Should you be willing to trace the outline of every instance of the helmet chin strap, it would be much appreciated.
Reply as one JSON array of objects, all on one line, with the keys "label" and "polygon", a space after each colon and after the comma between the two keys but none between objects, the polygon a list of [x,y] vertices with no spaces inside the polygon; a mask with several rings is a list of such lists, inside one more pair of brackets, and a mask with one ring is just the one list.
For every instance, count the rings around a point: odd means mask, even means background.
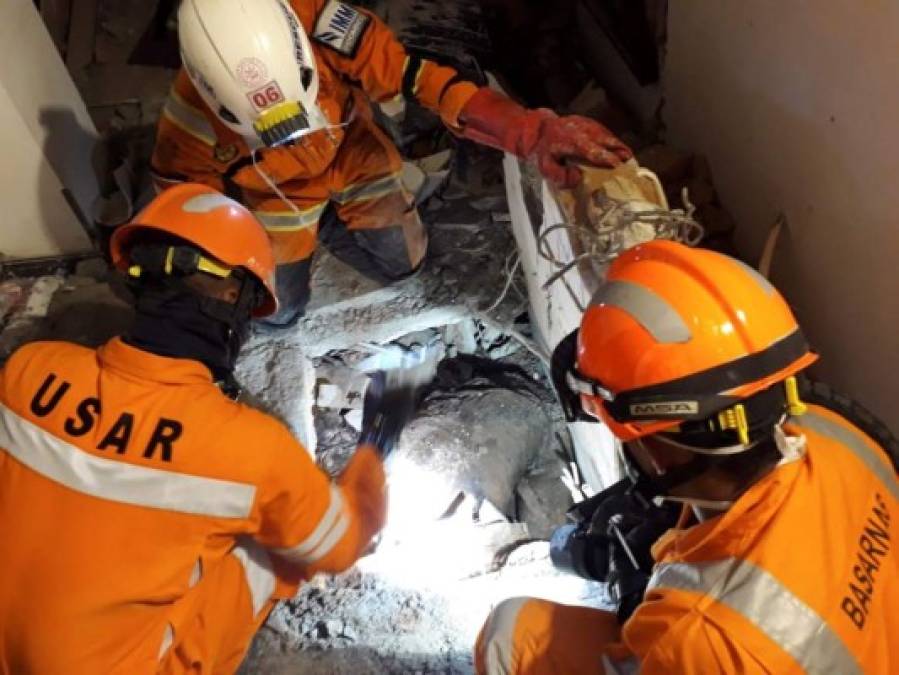
[{"label": "helmet chin strap", "polygon": [[[278,198],[294,213],[299,214],[300,210],[293,201],[287,198],[277,184],[263,169],[259,163],[258,153],[266,148],[258,138],[254,138],[251,144],[250,139],[246,139],[251,151],[251,157],[254,169],[260,177]],[[317,131],[326,131],[329,135],[332,141],[336,143],[336,139],[333,134],[333,130],[345,127],[352,123],[356,116],[354,111],[348,120],[339,124],[332,124],[321,127],[308,133],[314,133]]]},{"label": "helmet chin strap", "polygon": [[280,189],[276,183],[261,167],[258,162],[257,153],[263,148],[259,147],[251,151],[251,156],[254,169],[267,185],[287,206],[291,210],[296,214],[300,214],[300,209],[290,200],[286,196]]},{"label": "helmet chin strap", "polygon": [[[715,466],[717,458],[722,458],[747,451],[758,446],[762,441],[757,440],[748,444],[741,444],[712,448],[698,448],[681,443],[666,437],[663,442],[679,449],[687,450],[697,455],[688,463],[669,470],[660,469],[653,461],[657,473],[655,477],[646,471],[621,447],[619,448],[628,476],[632,482],[632,492],[647,503],[653,503],[659,506],[664,502],[683,503],[700,510],[723,511],[733,506],[733,500],[709,500],[696,497],[671,496],[670,491],[696,478]],[[782,420],[775,425],[773,439],[782,457],[777,466],[797,460],[805,454],[805,436],[790,436],[783,430]]]}]

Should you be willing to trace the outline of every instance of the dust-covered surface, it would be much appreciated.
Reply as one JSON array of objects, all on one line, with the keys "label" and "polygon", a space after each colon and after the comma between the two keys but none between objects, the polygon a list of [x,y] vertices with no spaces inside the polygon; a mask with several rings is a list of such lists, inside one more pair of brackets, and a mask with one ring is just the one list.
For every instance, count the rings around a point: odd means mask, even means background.
[{"label": "dust-covered surface", "polygon": [[[321,675],[442,674],[473,673],[472,648],[479,630],[490,609],[504,598],[527,595],[607,608],[603,587],[554,570],[548,558],[548,543],[533,542],[516,549],[501,570],[457,580],[438,569],[421,571],[413,562],[386,570],[377,553],[362,560],[354,570],[334,579],[319,579],[307,586],[294,601],[280,604],[258,636],[241,671],[244,675],[301,673]],[[431,582],[421,581],[426,572]]]}]

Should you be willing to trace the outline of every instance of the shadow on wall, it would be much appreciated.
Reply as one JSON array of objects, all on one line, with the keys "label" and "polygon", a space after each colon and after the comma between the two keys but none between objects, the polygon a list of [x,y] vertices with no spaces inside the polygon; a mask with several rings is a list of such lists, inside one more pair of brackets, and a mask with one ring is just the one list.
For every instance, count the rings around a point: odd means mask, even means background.
[{"label": "shadow on wall", "polygon": [[739,250],[751,259],[756,258],[779,211],[786,215],[788,227],[782,232],[774,259],[772,281],[787,296],[813,348],[822,356],[815,375],[852,396],[885,420],[899,420],[899,382],[894,374],[899,366],[893,331],[883,329],[899,323],[899,296],[895,292],[895,253],[899,238],[889,206],[897,200],[890,187],[895,178],[885,173],[876,147],[859,147],[856,124],[809,104],[805,90],[782,90],[755,77],[750,63],[738,61],[697,79],[694,74],[709,55],[696,49],[693,54],[680,53],[674,76],[667,77],[667,117],[670,143],[702,151],[709,157],[723,201],[741,224],[735,235]]},{"label": "shadow on wall", "polygon": [[[69,253],[74,252],[73,245],[80,238],[72,229],[83,230],[92,242],[95,237],[95,230],[88,216],[92,202],[98,191],[98,182],[91,163],[96,138],[95,134],[82,127],[72,110],[64,107],[54,106],[42,108],[38,115],[39,122],[44,129],[43,152],[47,162],[42,164],[42,173],[38,177],[38,195],[40,200],[43,222],[50,237],[61,251]],[[62,195],[72,214],[70,222],[59,222],[60,212],[51,206],[59,202],[55,192],[62,183]]]}]

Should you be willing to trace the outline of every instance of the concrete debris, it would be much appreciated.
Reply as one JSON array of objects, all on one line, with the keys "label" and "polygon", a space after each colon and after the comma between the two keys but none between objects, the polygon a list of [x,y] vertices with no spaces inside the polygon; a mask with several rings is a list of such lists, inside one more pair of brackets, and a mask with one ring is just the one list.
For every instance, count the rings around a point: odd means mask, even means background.
[{"label": "concrete debris", "polygon": [[35,280],[30,289],[25,306],[22,310],[19,318],[23,320],[33,319],[46,316],[48,312],[54,293],[64,284],[64,279],[60,276],[45,276]]},{"label": "concrete debris", "polygon": [[[262,631],[241,671],[242,675],[285,675],[299,672],[315,675],[408,675],[415,672],[430,675],[470,675],[473,671],[471,649],[480,626],[492,607],[507,597],[530,595],[609,609],[610,605],[605,586],[555,571],[549,560],[548,542],[526,543],[510,551],[502,568],[484,574],[456,580],[436,576],[434,584],[416,589],[403,581],[419,575],[413,564],[400,564],[392,573],[385,573],[377,562],[378,553],[364,558],[355,569],[337,577],[310,581],[295,599],[279,606],[269,619],[266,630]],[[317,630],[318,623],[330,621],[341,630],[333,636],[326,622],[324,631]]]},{"label": "concrete debris", "polygon": [[320,408],[347,409],[361,409],[364,392],[368,379],[365,374],[336,362],[332,361],[327,361],[315,366],[315,405]]},{"label": "concrete debris", "polygon": [[95,348],[111,337],[124,331],[130,323],[133,314],[130,306],[123,296],[123,292],[91,277],[58,274],[28,279],[10,280],[0,285],[0,326],[4,327],[0,339],[0,362],[6,359],[16,348],[29,341],[44,339],[67,340]]},{"label": "concrete debris", "polygon": [[565,513],[573,503],[571,493],[562,480],[564,468],[560,461],[553,461],[525,475],[516,488],[518,519],[526,524],[531,537],[542,539],[548,539],[554,530],[565,521]]},{"label": "concrete debris", "polygon": [[448,399],[439,394],[427,402],[417,418],[412,421],[404,433],[397,451],[397,461],[406,460],[416,467],[437,473],[443,478],[445,485],[443,498],[434,495],[431,505],[438,511],[445,510],[459,491],[489,500],[508,516],[514,514],[514,493],[515,487],[546,440],[548,420],[538,404],[522,395],[506,390],[465,393]]},{"label": "concrete debris", "polygon": [[283,421],[310,452],[316,447],[316,437],[311,404],[314,399],[315,371],[311,360],[299,349],[283,349],[279,340],[256,341],[244,348],[235,371],[235,378],[242,384],[244,391],[241,401],[262,409]]}]

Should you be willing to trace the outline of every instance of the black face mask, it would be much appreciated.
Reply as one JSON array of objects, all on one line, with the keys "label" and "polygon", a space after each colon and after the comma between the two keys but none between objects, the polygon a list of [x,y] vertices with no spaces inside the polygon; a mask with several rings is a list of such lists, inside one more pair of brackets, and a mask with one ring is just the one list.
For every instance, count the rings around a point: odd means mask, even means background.
[{"label": "black face mask", "polygon": [[238,300],[235,304],[201,295],[182,283],[175,282],[136,288],[136,321],[124,339],[127,343],[160,356],[195,359],[209,368],[215,380],[233,383],[232,372],[241,348],[248,336],[252,310],[259,298],[255,285],[251,280],[244,280]]}]

